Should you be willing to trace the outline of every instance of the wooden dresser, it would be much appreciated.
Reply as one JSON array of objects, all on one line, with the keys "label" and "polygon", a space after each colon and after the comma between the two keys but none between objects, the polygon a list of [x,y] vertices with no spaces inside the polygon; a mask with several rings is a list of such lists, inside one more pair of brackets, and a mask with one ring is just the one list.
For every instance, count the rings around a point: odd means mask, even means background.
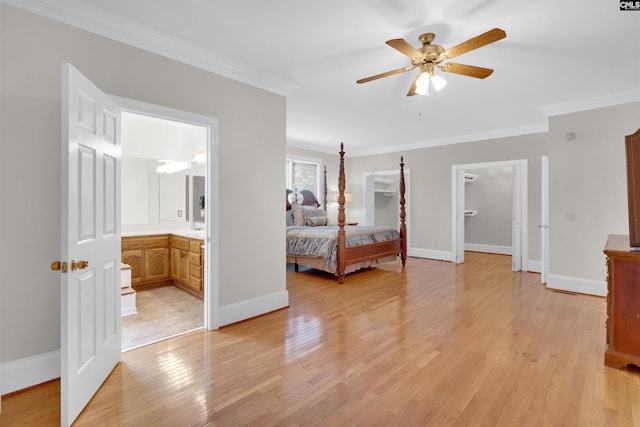
[{"label": "wooden dresser", "polygon": [[640,367],[640,252],[631,250],[629,244],[629,235],[609,235],[604,252],[607,257],[607,287],[608,285],[606,334],[607,345],[604,358],[605,365],[617,368],[632,364]]}]

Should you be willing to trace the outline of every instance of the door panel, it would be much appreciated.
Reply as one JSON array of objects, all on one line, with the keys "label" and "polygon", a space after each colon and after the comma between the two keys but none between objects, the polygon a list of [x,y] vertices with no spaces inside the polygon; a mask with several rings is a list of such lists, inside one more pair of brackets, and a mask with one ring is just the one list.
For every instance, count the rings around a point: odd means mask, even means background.
[{"label": "door panel", "polygon": [[70,267],[68,273],[61,273],[61,423],[66,427],[74,421],[120,359],[121,354],[120,275],[120,170],[119,125],[120,109],[114,102],[69,64],[63,64],[62,83],[62,153],[62,192],[61,257]]}]

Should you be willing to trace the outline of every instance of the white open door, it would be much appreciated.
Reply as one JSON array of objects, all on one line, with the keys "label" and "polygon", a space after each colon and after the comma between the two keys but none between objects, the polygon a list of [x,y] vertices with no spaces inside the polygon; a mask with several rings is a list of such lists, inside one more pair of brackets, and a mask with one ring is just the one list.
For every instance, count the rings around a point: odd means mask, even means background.
[{"label": "white open door", "polygon": [[65,427],[73,422],[121,358],[120,263],[120,109],[114,102],[68,63],[62,66],[62,176],[61,267],[61,423]]}]

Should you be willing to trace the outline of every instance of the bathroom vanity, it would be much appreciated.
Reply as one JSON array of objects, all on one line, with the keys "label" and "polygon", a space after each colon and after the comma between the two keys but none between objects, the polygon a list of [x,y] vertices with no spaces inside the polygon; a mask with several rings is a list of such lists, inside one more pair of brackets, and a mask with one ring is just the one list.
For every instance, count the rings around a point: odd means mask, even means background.
[{"label": "bathroom vanity", "polygon": [[204,288],[203,284],[204,272],[203,254],[204,250],[204,240],[199,238],[186,235],[174,234],[156,234],[150,235],[122,236],[121,255],[122,263],[131,266],[131,286],[137,290],[169,285],[174,285],[202,299],[204,298]]},{"label": "bathroom vanity", "polygon": [[204,242],[203,240],[176,235],[171,235],[169,240],[170,246],[170,256],[171,260],[170,265],[171,275],[174,285],[203,299],[203,262]]}]

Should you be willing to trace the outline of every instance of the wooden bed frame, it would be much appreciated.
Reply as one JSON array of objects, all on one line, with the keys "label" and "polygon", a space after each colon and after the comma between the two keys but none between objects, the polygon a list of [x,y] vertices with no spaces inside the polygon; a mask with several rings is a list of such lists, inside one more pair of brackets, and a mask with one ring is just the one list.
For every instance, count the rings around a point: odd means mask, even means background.
[{"label": "wooden bed frame", "polygon": [[[344,145],[342,142],[340,148],[338,187],[338,219],[337,260],[338,264],[336,274],[340,284],[344,284],[345,272],[347,266],[381,258],[400,255],[403,268],[406,263],[406,222],[404,164],[402,156],[400,163],[400,195],[399,199],[400,209],[400,238],[391,240],[355,246],[347,247],[345,229],[346,222],[345,209],[345,194]],[[326,166],[324,172],[324,195],[323,199],[325,211],[327,207],[327,191]],[[308,204],[319,203],[315,200],[310,200]],[[302,203],[307,204],[307,199]]]}]

